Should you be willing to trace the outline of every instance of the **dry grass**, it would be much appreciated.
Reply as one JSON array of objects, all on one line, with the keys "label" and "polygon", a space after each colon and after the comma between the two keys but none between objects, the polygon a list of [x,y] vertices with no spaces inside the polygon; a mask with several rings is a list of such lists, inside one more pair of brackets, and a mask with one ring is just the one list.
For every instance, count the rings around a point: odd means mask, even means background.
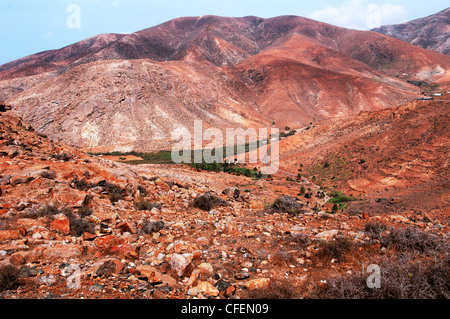
[{"label": "dry grass", "polygon": [[202,210],[207,211],[211,210],[217,206],[230,206],[230,204],[226,201],[216,196],[209,192],[204,194],[203,194],[194,199],[193,204],[193,206]]},{"label": "dry grass", "polygon": [[4,266],[0,266],[0,291],[10,290],[14,290],[20,285],[19,278],[19,271],[16,266],[10,265],[2,265]]},{"label": "dry grass", "polygon": [[289,196],[285,196],[277,198],[269,207],[267,207],[264,211],[267,213],[286,213],[291,215],[295,215],[302,214],[305,212],[303,208],[303,204],[297,201],[296,199]]},{"label": "dry grass", "polygon": [[369,288],[367,282],[370,273],[359,273],[330,280],[325,287],[316,287],[310,295],[311,298],[320,299],[435,299],[450,298],[450,258],[448,254],[442,258],[436,258],[425,260],[421,259],[417,253],[410,253],[395,257],[394,256],[384,257],[379,264],[381,271],[381,283],[380,288]]},{"label": "dry grass", "polygon": [[296,288],[292,286],[292,282],[287,279],[277,279],[279,280],[272,279],[270,282],[268,287],[264,289],[256,289],[248,292],[248,299],[270,300],[273,299],[287,299],[291,300],[294,299],[298,299],[300,295]]}]

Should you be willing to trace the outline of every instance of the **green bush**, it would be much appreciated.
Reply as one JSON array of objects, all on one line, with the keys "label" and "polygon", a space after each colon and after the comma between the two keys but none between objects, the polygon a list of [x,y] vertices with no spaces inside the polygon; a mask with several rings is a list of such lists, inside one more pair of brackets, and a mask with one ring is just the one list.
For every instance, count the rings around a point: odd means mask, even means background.
[{"label": "green bush", "polygon": [[328,195],[331,197],[328,201],[330,203],[337,204],[349,202],[354,201],[357,199],[352,196],[347,196],[345,195],[341,192],[333,192]]}]

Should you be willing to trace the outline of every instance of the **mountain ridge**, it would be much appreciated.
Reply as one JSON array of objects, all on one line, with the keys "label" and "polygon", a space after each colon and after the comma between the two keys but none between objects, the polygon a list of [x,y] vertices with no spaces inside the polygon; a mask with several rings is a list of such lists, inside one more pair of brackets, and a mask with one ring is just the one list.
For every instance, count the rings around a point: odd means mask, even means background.
[{"label": "mountain ridge", "polygon": [[423,48],[433,50],[450,56],[450,7],[440,12],[423,18],[417,19],[401,24],[383,26],[372,30],[398,39],[403,41],[408,42]]},{"label": "mountain ridge", "polygon": [[11,104],[19,115],[39,131],[69,145],[99,151],[148,151],[171,147],[171,134],[183,127],[191,131],[195,120],[201,119],[209,126],[221,128],[232,127],[285,126],[300,127],[306,124],[337,116],[352,115],[364,110],[373,110],[399,105],[417,97],[420,91],[406,80],[415,80],[445,83],[450,80],[450,57],[417,47],[375,32],[350,30],[296,16],[284,16],[267,19],[255,17],[234,18],[213,16],[179,18],[128,35],[106,34],[90,38],[58,50],[43,52],[0,66],[0,98]]}]

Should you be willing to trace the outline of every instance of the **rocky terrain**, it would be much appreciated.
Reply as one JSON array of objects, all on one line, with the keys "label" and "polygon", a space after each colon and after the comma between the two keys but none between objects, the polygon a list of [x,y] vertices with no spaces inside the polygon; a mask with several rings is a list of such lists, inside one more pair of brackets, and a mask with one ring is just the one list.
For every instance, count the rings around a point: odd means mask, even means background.
[{"label": "rocky terrain", "polygon": [[[352,298],[423,299],[450,298],[449,111],[450,57],[378,33],[343,29],[300,17],[287,16],[270,19],[204,16],[181,18],[129,35],[104,34],[58,50],[44,52],[0,66],[0,123],[0,299],[242,299]],[[203,120],[204,127],[280,127],[283,138],[274,145],[280,149],[279,172],[272,175],[255,174],[267,163],[245,164],[237,170],[161,163],[136,165],[145,154],[124,152],[170,150],[173,132],[191,128],[194,120]],[[118,152],[101,156],[95,152]]]},{"label": "rocky terrain", "polygon": [[170,148],[174,141],[172,134],[184,129],[193,132],[193,120],[200,119],[208,126],[220,128],[233,127],[303,127],[311,122],[399,105],[417,97],[421,90],[407,81],[421,81],[443,85],[450,81],[448,73],[450,57],[420,48],[378,33],[349,30],[295,16],[287,16],[265,19],[255,17],[235,18],[205,16],[180,18],[128,35],[107,34],[88,39],[64,48],[40,53],[0,66],[0,98],[12,105],[14,112],[37,131],[57,141],[92,152],[125,151],[150,151]]},{"label": "rocky terrain", "polygon": [[[300,170],[302,174],[322,185],[356,195],[361,194],[373,198],[369,208],[375,213],[399,211],[403,214],[413,213],[421,210],[448,222],[450,216],[449,195],[449,120],[449,102],[433,101],[415,101],[401,106],[374,112],[363,112],[351,119],[336,119],[325,122],[316,127],[312,127],[280,142],[281,163],[285,170],[293,172]],[[351,206],[355,209],[362,203],[354,202]],[[449,101],[448,94],[442,98]],[[368,209],[367,204],[361,210]]]},{"label": "rocky terrain", "polygon": [[[212,172],[199,172],[187,166],[148,165],[132,166],[85,154],[79,150],[59,144],[36,132],[6,108],[0,117],[1,146],[0,151],[0,295],[6,299],[29,298],[69,299],[74,298],[222,298],[304,298],[342,297],[333,290],[341,278],[365,276],[364,266],[376,262],[388,269],[393,266],[387,261],[405,258],[400,251],[421,252],[422,266],[426,268],[428,253],[446,257],[448,238],[448,218],[419,209],[406,213],[396,210],[372,211],[370,193],[359,196],[358,203],[369,205],[357,211],[332,204],[332,189],[306,180],[287,180],[283,173],[257,180],[246,177]],[[364,115],[371,119],[370,123],[382,121],[384,116],[393,117],[381,111]],[[437,184],[448,175],[445,164],[433,178]],[[421,113],[407,113],[411,105],[397,109],[398,115],[422,117]],[[373,293],[360,285],[350,289],[350,293]],[[434,284],[431,291],[439,296],[449,292]],[[435,264],[433,269],[448,270],[445,265]],[[398,292],[407,296],[414,293],[406,289]],[[295,135],[281,142],[286,143],[301,136]],[[439,159],[441,150],[430,149]],[[443,185],[444,195],[448,197],[448,185]],[[417,109],[438,106],[430,103]],[[443,125],[448,117],[444,111],[442,115]],[[446,200],[443,196],[438,204],[445,205]],[[351,124],[357,133],[361,126]],[[426,272],[416,276],[432,276]]]},{"label": "rocky terrain", "polygon": [[372,30],[418,46],[427,49],[436,51],[448,55],[450,54],[450,7],[438,13],[424,18],[417,19],[403,24],[383,26],[374,30]]}]

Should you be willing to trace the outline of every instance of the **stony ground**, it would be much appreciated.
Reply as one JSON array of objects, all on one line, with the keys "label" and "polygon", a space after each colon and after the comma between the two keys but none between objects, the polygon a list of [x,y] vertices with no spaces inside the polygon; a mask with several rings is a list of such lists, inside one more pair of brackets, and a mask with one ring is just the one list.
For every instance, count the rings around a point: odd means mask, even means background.
[{"label": "stony ground", "polygon": [[[317,185],[288,181],[283,176],[255,181],[250,178],[219,173],[198,172],[186,167],[157,165],[131,166],[88,155],[71,148],[54,143],[25,126],[10,111],[0,115],[0,297],[9,299],[24,298],[295,298],[314,296],[313,292],[327,285],[331,278],[361,273],[371,261],[396,253],[396,248],[381,245],[368,235],[366,225],[377,223],[398,228],[414,227],[424,233],[432,233],[447,240],[448,226],[419,213],[413,216],[362,213],[350,214],[345,209],[332,212],[333,207]],[[343,251],[327,253],[325,248],[344,241]],[[298,193],[302,184],[307,190],[307,197]]]}]

